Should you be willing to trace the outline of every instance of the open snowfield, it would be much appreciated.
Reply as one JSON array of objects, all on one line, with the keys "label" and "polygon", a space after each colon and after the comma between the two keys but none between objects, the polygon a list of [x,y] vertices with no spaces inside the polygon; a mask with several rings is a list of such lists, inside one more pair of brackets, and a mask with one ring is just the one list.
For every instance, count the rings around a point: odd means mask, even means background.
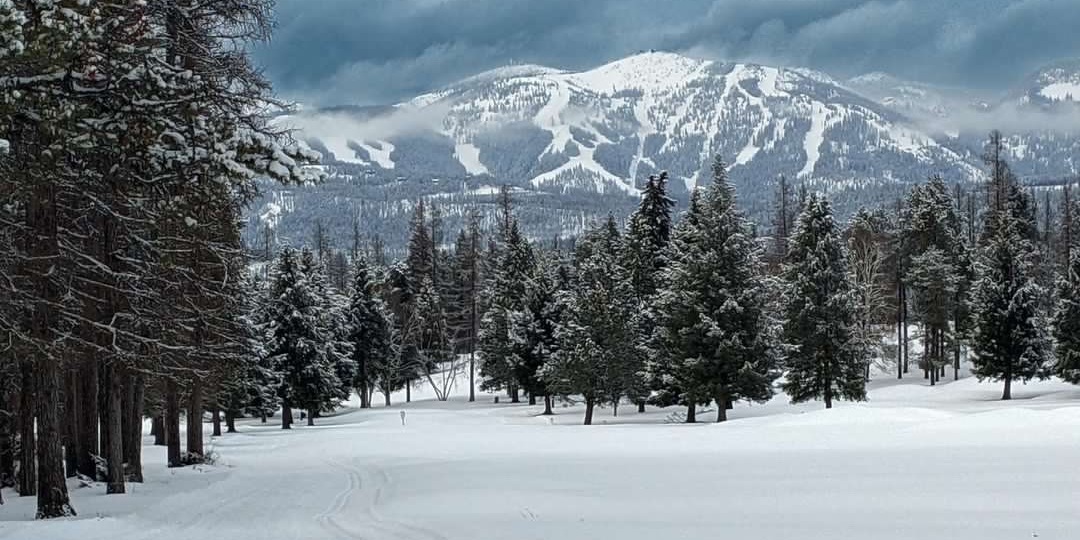
[{"label": "open snowfield", "polygon": [[[353,410],[284,433],[273,424],[241,421],[239,433],[212,440],[217,466],[168,470],[163,466],[164,448],[146,447],[146,485],[129,485],[129,495],[104,496],[104,487],[72,488],[78,519],[32,522],[33,502],[6,489],[0,512],[0,538],[36,540],[306,539],[425,540],[491,539],[636,540],[729,538],[792,539],[1077,539],[1080,533],[1080,388],[1052,381],[1015,387],[1014,402],[997,402],[1001,386],[966,379],[932,388],[914,374],[901,383],[883,377],[872,384],[869,402],[824,411],[819,404],[791,406],[783,395],[765,405],[738,405],[729,423],[686,425],[665,422],[678,409],[652,410],[639,416],[632,406],[598,411],[597,426],[580,426],[581,407],[559,407],[554,421],[536,416],[541,407],[491,403],[491,396],[481,395],[476,403],[419,400],[405,406],[408,425],[401,426],[399,407]],[[715,412],[707,410],[698,419],[711,420]]]}]

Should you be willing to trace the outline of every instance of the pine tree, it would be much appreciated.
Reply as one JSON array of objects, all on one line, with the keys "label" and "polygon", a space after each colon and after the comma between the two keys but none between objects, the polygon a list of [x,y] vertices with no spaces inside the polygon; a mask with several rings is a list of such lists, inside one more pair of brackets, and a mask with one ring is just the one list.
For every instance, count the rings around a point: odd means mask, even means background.
[{"label": "pine tree", "polygon": [[305,250],[299,258],[291,248],[285,248],[279,257],[270,291],[271,298],[268,307],[269,322],[267,352],[274,361],[276,371],[283,374],[279,394],[282,402],[282,429],[290,429],[293,421],[291,408],[299,407],[310,412],[322,409],[328,396],[336,395],[342,385],[334,372],[333,358],[328,354],[329,338],[320,319],[320,313],[324,305],[315,285],[308,279],[313,275],[303,270],[314,258],[310,251]]},{"label": "pine tree", "polygon": [[786,359],[787,375],[782,387],[794,403],[823,398],[826,408],[831,408],[834,399],[865,400],[865,384],[863,362],[853,334],[855,323],[855,307],[844,253],[830,205],[825,198],[815,193],[809,195],[797,222],[783,273],[786,288],[783,330],[783,341],[788,350]]},{"label": "pine tree", "polygon": [[973,290],[974,333],[973,337],[974,361],[974,373],[979,379],[1004,380],[1003,400],[1011,399],[1011,384],[1013,380],[1025,381],[1048,376],[1048,343],[1043,331],[1045,327],[1039,308],[1042,292],[1033,277],[1034,247],[1025,235],[1025,225],[1014,210],[1012,200],[995,204],[988,218],[975,268],[977,277]]},{"label": "pine tree", "polygon": [[644,302],[655,294],[659,286],[659,275],[665,264],[663,253],[670,241],[672,228],[672,209],[676,202],[667,195],[667,173],[663,172],[658,176],[650,176],[644,188],[639,206],[629,218],[621,256],[622,265],[626,268],[631,285],[638,299]]},{"label": "pine tree", "polygon": [[369,408],[371,395],[375,387],[380,366],[384,365],[392,354],[390,340],[390,322],[376,288],[375,280],[364,260],[360,258],[356,263],[350,300],[346,313],[349,333],[348,337],[353,346],[353,361],[356,367],[356,373],[352,381],[353,386],[361,398],[361,408]]},{"label": "pine tree", "polygon": [[563,396],[582,395],[586,406],[584,424],[591,425],[594,408],[597,404],[610,403],[616,407],[622,397],[639,398],[644,386],[641,376],[643,356],[635,341],[638,306],[625,271],[619,263],[620,238],[614,219],[610,218],[605,224],[588,231],[575,252],[576,280],[571,288],[559,298],[562,322],[556,329],[556,352],[541,370],[541,378],[552,391]]},{"label": "pine tree", "polygon": [[1057,307],[1053,321],[1053,336],[1056,342],[1057,374],[1063,379],[1074,384],[1080,384],[1080,250],[1071,249],[1072,259],[1065,275],[1059,278],[1056,291]]},{"label": "pine tree", "polygon": [[663,274],[665,285],[655,302],[656,331],[652,346],[657,353],[650,370],[656,383],[656,403],[662,406],[678,403],[689,407],[687,422],[696,421],[696,406],[716,400],[718,421],[724,421],[729,404],[741,399],[763,402],[772,396],[771,382],[776,378],[775,357],[770,341],[775,332],[762,300],[766,288],[760,250],[754,240],[749,222],[736,205],[734,188],[727,178],[725,165],[718,159],[714,162],[712,183],[694,198],[688,215],[678,224],[669,254],[669,269]]},{"label": "pine tree", "polygon": [[469,216],[468,230],[461,230],[455,244],[451,282],[452,299],[448,313],[450,329],[456,354],[469,354],[469,402],[475,401],[475,355],[480,324],[481,310],[480,298],[482,283],[481,270],[482,244],[478,214],[474,212]]},{"label": "pine tree", "polygon": [[562,319],[562,307],[557,301],[559,290],[557,280],[557,254],[549,252],[540,255],[536,271],[527,286],[523,310],[513,315],[510,332],[516,363],[514,377],[529,396],[531,405],[535,405],[537,396],[544,397],[546,415],[553,414],[551,408],[551,395],[546,383],[540,375],[545,365],[549,363],[557,348],[556,330]]},{"label": "pine tree", "polygon": [[481,375],[484,380],[481,387],[485,389],[505,388],[509,391],[513,402],[517,402],[519,383],[515,377],[515,370],[519,360],[514,352],[511,336],[512,319],[525,308],[526,286],[534,270],[535,258],[531,247],[520,231],[517,222],[511,218],[506,234],[497,252],[497,261],[494,269],[490,272],[485,294],[487,309],[481,319],[478,340],[478,349],[481,359]]}]

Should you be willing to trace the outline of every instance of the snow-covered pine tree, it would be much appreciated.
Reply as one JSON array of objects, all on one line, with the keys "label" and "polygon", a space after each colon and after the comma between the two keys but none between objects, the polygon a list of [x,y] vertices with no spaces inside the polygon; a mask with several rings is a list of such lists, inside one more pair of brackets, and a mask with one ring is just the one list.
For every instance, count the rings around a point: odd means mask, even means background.
[{"label": "snow-covered pine tree", "polygon": [[366,262],[363,258],[356,260],[350,301],[346,311],[349,332],[348,336],[353,346],[353,361],[356,366],[356,374],[351,383],[361,398],[361,408],[369,408],[372,393],[376,385],[378,366],[384,365],[391,354],[390,333],[390,325],[385,308],[378,294],[375,281]]},{"label": "snow-covered pine tree", "polygon": [[[650,175],[642,191],[641,200],[638,207],[628,220],[620,260],[626,271],[637,300],[644,306],[651,302],[660,285],[661,273],[666,264],[665,251],[670,242],[672,229],[672,212],[675,202],[667,193],[668,174],[665,170],[658,175]],[[643,346],[649,338],[653,324],[647,310],[643,309],[637,319],[639,323],[638,340]],[[646,400],[641,398],[638,402],[638,411],[643,413]],[[643,348],[648,355],[649,348]]]},{"label": "snow-covered pine tree", "polygon": [[643,372],[643,355],[635,340],[638,304],[624,270],[619,263],[620,239],[618,229],[612,217],[604,224],[589,230],[578,244],[575,255],[576,279],[570,290],[560,295],[561,323],[556,330],[557,350],[541,371],[541,378],[554,393],[565,396],[582,395],[586,406],[584,424],[591,425],[595,404],[612,403],[616,408],[621,397],[639,398],[644,389]]},{"label": "snow-covered pine tree", "polygon": [[322,351],[322,356],[328,367],[332,370],[334,377],[326,391],[319,400],[308,405],[307,425],[314,425],[314,418],[321,412],[330,412],[350,396],[356,367],[352,359],[352,343],[348,338],[347,326],[344,313],[345,297],[327,286],[325,263],[319,260],[315,252],[305,248],[301,253],[300,268],[310,289],[318,300],[317,321],[319,332],[325,341],[318,344]]},{"label": "snow-covered pine tree", "polygon": [[[1048,364],[1049,343],[1044,333],[1045,321],[1039,310],[1040,301],[1043,293],[1033,277],[1033,262],[1035,249],[1030,238],[1026,236],[1022,209],[1018,212],[1014,206],[1013,195],[1002,201],[996,195],[987,219],[975,267],[977,279],[973,288],[974,333],[973,337],[974,361],[974,373],[978,378],[1004,381],[1002,400],[1012,399],[1011,384],[1013,380],[1027,381],[1033,378],[1044,378],[1049,375]],[[1004,192],[1023,193],[1006,187]]]},{"label": "snow-covered pine tree", "polygon": [[510,335],[515,356],[518,360],[515,369],[515,378],[529,397],[529,405],[535,405],[537,396],[544,398],[546,415],[553,414],[551,407],[551,394],[546,383],[540,375],[545,365],[549,363],[557,347],[555,332],[562,319],[562,306],[556,301],[559,293],[557,278],[557,253],[548,252],[539,254],[536,270],[527,285],[523,310],[515,313],[512,318]]},{"label": "snow-covered pine tree", "polygon": [[329,338],[325,333],[325,327],[320,319],[323,302],[303,268],[305,259],[313,261],[313,257],[307,249],[299,258],[292,248],[285,248],[281,253],[275,269],[270,293],[271,297],[268,307],[269,341],[266,346],[267,354],[275,361],[275,370],[282,374],[282,382],[278,392],[282,402],[282,429],[290,429],[293,421],[291,410],[295,407],[315,412],[322,407],[327,397],[338,393],[341,384],[335,373],[332,359],[327,355]]},{"label": "snow-covered pine tree", "polygon": [[519,381],[515,378],[515,367],[519,361],[514,353],[511,331],[513,317],[524,309],[526,286],[534,271],[535,257],[532,248],[520,231],[517,222],[512,217],[505,236],[496,253],[498,259],[488,279],[485,292],[487,309],[480,321],[480,330],[478,338],[478,349],[481,361],[480,371],[483,382],[480,388],[509,390],[512,402],[518,402]]},{"label": "snow-covered pine tree", "polygon": [[659,176],[653,175],[649,177],[643,190],[639,206],[629,218],[621,255],[621,263],[626,270],[632,287],[640,302],[645,302],[654,295],[659,286],[659,275],[665,264],[664,251],[670,241],[672,229],[672,212],[675,202],[667,193],[668,172],[662,172]]},{"label": "snow-covered pine tree", "polygon": [[1011,399],[1011,385],[1013,380],[1025,381],[1049,376],[1050,341],[1045,333],[1046,321],[1039,309],[1044,293],[1036,281],[1033,267],[1036,255],[1037,227],[1030,197],[1019,185],[1003,156],[1007,154],[1002,135],[995,131],[990,134],[984,158],[991,173],[987,191],[988,210],[975,261],[975,281],[972,292],[974,372],[978,379],[1004,380],[1003,400]]},{"label": "snow-covered pine tree", "polygon": [[717,421],[725,421],[729,403],[742,399],[762,402],[772,396],[772,383],[776,376],[776,355],[771,343],[777,331],[762,299],[767,294],[760,250],[753,237],[749,222],[736,205],[734,188],[728,180],[724,163],[718,157],[713,166],[713,182],[694,197],[689,213],[678,225],[669,253],[669,268],[662,274],[664,284],[654,304],[656,326],[651,346],[656,354],[650,370],[657,385],[656,403],[660,405],[682,404],[688,407],[687,422],[696,422],[696,406],[714,400],[717,405]]},{"label": "snow-covered pine tree", "polygon": [[[970,269],[966,246],[963,241],[961,227],[950,191],[940,176],[934,176],[927,183],[912,188],[905,211],[903,236],[906,276],[907,283],[915,293],[912,306],[923,325],[923,356],[921,364],[931,385],[935,384],[945,367],[952,360],[958,361],[959,341],[958,329],[963,330],[967,311]],[[954,375],[958,375],[958,367],[954,364]]]},{"label": "snow-covered pine tree", "polygon": [[841,399],[858,401],[865,399],[864,359],[853,334],[855,323],[855,303],[839,232],[829,203],[823,196],[815,193],[809,195],[798,218],[783,272],[785,287],[784,319],[782,336],[786,349],[786,379],[782,387],[795,403],[821,398],[830,409],[834,400]]},{"label": "snow-covered pine tree", "polygon": [[1053,319],[1053,336],[1055,340],[1057,361],[1056,372],[1062,379],[1074,384],[1080,384],[1080,250],[1074,248],[1070,250],[1071,260],[1064,276],[1059,277],[1056,292],[1057,307]]}]

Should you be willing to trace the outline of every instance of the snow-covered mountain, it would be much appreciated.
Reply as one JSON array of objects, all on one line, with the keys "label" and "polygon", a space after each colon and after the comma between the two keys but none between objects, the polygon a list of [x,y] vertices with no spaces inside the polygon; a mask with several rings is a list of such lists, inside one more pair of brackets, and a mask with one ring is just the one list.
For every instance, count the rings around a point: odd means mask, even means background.
[{"label": "snow-covered mountain", "polygon": [[742,183],[767,183],[780,174],[844,187],[886,181],[915,181],[934,171],[969,180],[978,174],[962,156],[942,145],[885,106],[861,96],[823,74],[807,70],[706,61],[668,53],[642,53],[586,71],[570,72],[536,66],[512,66],[487,72],[398,105],[390,115],[431,119],[425,129],[394,133],[392,122],[387,125],[389,136],[374,139],[360,124],[355,135],[343,126],[349,119],[305,124],[306,133],[340,162],[370,166],[377,174],[395,170],[394,176],[434,175],[440,178],[489,175],[498,180],[553,191],[634,192],[635,185],[646,175],[664,168],[690,188],[706,175],[713,156],[722,155],[732,166],[732,176]]},{"label": "snow-covered mountain", "polygon": [[[936,173],[961,183],[981,179],[981,143],[999,108],[968,93],[872,74],[841,82],[811,70],[705,60],[650,51],[584,71],[568,71],[533,65],[514,65],[488,71],[393,106],[304,111],[279,120],[300,129],[325,158],[336,184],[293,194],[295,213],[326,213],[328,205],[347,206],[353,216],[357,206],[378,207],[378,220],[398,220],[392,236],[402,231],[410,197],[434,195],[461,201],[491,192],[498,183],[517,187],[528,213],[531,193],[542,207],[533,218],[546,227],[536,236],[578,231],[588,221],[609,211],[623,212],[633,205],[636,188],[648,174],[669,170],[677,196],[709,178],[713,155],[728,161],[742,204],[760,219],[770,206],[774,181],[780,174],[828,191],[843,211],[894,199],[910,185]],[[1042,133],[1016,135],[1018,172],[1048,176],[1059,173],[1066,154],[1075,148],[1076,138]],[[1065,86],[1080,80],[1080,72],[1063,65],[1040,72],[1030,89],[1034,94],[1071,100],[1075,94]],[[295,222],[274,193],[259,214],[267,214],[287,229]],[[303,215],[300,223],[312,223],[311,215]]]},{"label": "snow-covered mountain", "polygon": [[1023,81],[1011,95],[1011,98],[1022,104],[1027,104],[1045,107],[1051,107],[1064,104],[1073,105],[1080,104],[1080,59],[1073,59],[1048,65],[1040,69]]}]

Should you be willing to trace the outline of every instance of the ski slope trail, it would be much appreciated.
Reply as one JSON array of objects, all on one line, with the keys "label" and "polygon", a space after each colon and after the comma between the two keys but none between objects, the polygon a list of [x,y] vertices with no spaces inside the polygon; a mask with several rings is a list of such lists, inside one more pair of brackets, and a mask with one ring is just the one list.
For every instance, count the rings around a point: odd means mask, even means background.
[{"label": "ski slope trail", "polygon": [[[1072,539],[1080,537],[1080,397],[1080,388],[1053,381],[1016,386],[1014,402],[997,401],[1001,386],[966,379],[930,387],[914,373],[912,379],[873,382],[869,402],[824,410],[819,402],[791,406],[783,395],[764,405],[738,404],[727,423],[675,424],[676,409],[651,409],[639,415],[632,406],[598,409],[594,426],[580,426],[582,407],[557,405],[555,417],[537,416],[543,408],[521,404],[492,404],[493,396],[481,395],[476,403],[430,401],[418,390],[419,402],[365,410],[350,409],[289,431],[255,421],[241,421],[238,433],[210,439],[215,465],[167,470],[162,463],[164,448],[146,447],[146,484],[130,486],[128,495],[105,496],[103,486],[71,487],[78,518],[33,522],[33,501],[6,490],[0,512],[0,540],[182,540],[213,538],[236,540],[334,540],[657,539],[739,538],[860,540],[867,539]],[[711,420],[716,411],[706,407],[698,418]]]}]

